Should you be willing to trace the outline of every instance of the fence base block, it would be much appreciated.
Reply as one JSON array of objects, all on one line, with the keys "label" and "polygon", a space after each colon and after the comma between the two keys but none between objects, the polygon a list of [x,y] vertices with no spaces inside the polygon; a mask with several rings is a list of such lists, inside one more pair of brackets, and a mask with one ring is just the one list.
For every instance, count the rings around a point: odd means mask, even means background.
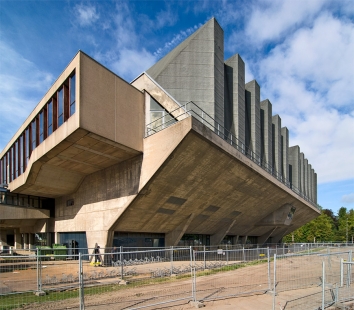
[{"label": "fence base block", "polygon": [[206,306],[201,302],[197,301],[190,301],[190,305],[196,308],[201,308]]},{"label": "fence base block", "polygon": [[129,284],[129,282],[125,280],[120,280],[118,284],[121,285],[125,285]]},{"label": "fence base block", "polygon": [[33,293],[37,296],[44,296],[47,294],[43,291],[37,291]]},{"label": "fence base block", "polygon": [[[269,290],[265,292],[267,293],[265,294],[274,295],[274,291],[273,290]],[[277,294],[279,293],[275,293],[275,296],[279,295]]]}]

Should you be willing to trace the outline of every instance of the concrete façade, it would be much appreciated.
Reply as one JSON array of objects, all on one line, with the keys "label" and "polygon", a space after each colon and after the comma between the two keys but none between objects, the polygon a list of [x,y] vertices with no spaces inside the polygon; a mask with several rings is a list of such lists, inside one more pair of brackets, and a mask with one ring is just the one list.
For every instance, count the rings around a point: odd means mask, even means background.
[{"label": "concrete fa\u00e7ade", "polygon": [[212,19],[148,70],[129,84],[82,52],[78,53],[0,154],[0,183],[7,183],[9,192],[1,193],[0,241],[5,245],[13,245],[17,248],[27,248],[39,243],[35,236],[41,235],[48,245],[52,243],[68,243],[69,239],[79,240],[79,247],[93,247],[96,242],[105,248],[114,245],[137,246],[146,245],[173,246],[186,243],[186,236],[195,236],[191,244],[246,243],[248,239],[255,243],[275,242],[320,214],[317,205],[317,176],[298,146],[289,147],[289,134],[278,115],[272,116],[272,106],[269,100],[260,101],[260,87],[256,81],[245,83],[244,62],[238,54],[223,62],[223,31],[215,19]]}]

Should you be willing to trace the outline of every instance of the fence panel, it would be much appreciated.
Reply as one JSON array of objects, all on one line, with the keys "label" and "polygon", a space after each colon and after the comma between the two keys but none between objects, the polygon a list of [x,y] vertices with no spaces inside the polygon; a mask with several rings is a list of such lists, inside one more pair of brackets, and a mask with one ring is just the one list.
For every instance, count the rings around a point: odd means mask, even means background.
[{"label": "fence panel", "polygon": [[98,305],[107,305],[114,304],[114,309],[131,309],[150,308],[154,309],[158,305],[166,304],[171,305],[185,303],[193,299],[192,292],[191,259],[191,248],[177,248],[137,251],[122,251],[119,247],[117,252],[100,253],[99,255],[89,255],[88,259],[83,261],[84,294],[85,298],[85,309],[96,309]]},{"label": "fence panel", "polygon": [[[194,251],[194,264],[196,271],[196,299],[199,301],[207,301],[249,294],[264,293],[270,289],[268,249],[246,249],[228,250],[220,249],[212,251]],[[240,268],[251,266],[251,268]]]},{"label": "fence panel", "polygon": [[1,280],[0,287],[0,309],[9,309],[20,308],[25,305],[34,304],[34,308],[38,308],[39,304],[50,301],[55,301],[59,304],[61,300],[71,300],[75,306],[79,307],[78,280],[78,271],[79,266],[77,262],[75,263],[66,261],[66,255],[58,257],[51,254],[39,255],[33,253],[29,255],[1,256],[0,261],[0,276]]}]

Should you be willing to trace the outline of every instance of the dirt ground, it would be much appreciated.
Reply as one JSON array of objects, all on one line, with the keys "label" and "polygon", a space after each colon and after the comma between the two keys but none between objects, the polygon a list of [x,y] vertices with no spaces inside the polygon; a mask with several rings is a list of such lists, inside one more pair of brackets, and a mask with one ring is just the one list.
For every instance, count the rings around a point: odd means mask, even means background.
[{"label": "dirt ground", "polygon": [[[315,256],[307,257],[290,257],[277,262],[277,294],[276,299],[270,291],[272,287],[273,268],[266,263],[204,276],[198,276],[196,282],[197,300],[203,301],[199,304],[193,304],[191,293],[192,279],[172,280],[165,283],[150,283],[152,272],[167,270],[171,267],[170,262],[164,262],[126,267],[124,271],[127,275],[126,280],[139,280],[146,281],[145,286],[130,287],[128,283],[127,289],[112,291],[99,291],[103,284],[113,284],[118,285],[120,278],[119,274],[120,268],[111,266],[95,267],[87,262],[83,264],[83,269],[87,283],[97,289],[99,294],[85,296],[85,309],[103,310],[136,308],[140,306],[146,306],[142,309],[163,309],[180,310],[195,309],[198,305],[213,310],[219,309],[224,310],[235,309],[240,310],[273,309],[273,302],[276,310],[283,310],[287,302],[295,300],[307,295],[314,294],[312,302],[317,303],[321,298],[321,290],[322,260]],[[48,261],[42,263],[42,281],[44,290],[63,285],[63,281],[73,281],[67,285],[77,285],[78,267],[78,261]],[[4,294],[7,290],[11,291],[36,290],[37,280],[36,282],[37,273],[34,266],[25,270],[18,269],[13,272],[1,273],[0,290]],[[18,309],[58,310],[65,309],[79,309],[79,297],[61,301],[32,304]],[[338,262],[340,258],[339,256],[325,262],[331,266],[327,273],[328,277],[337,278],[335,270],[339,270]],[[189,262],[174,262],[175,266],[182,269],[188,266]],[[293,304],[291,309],[297,309],[301,310],[312,309],[300,304],[297,306]],[[354,291],[348,292],[354,298]],[[171,300],[179,300],[173,303],[167,302]],[[135,271],[128,276],[128,271]],[[231,266],[237,262],[229,262]],[[159,305],[151,306],[155,303],[160,303]]]}]

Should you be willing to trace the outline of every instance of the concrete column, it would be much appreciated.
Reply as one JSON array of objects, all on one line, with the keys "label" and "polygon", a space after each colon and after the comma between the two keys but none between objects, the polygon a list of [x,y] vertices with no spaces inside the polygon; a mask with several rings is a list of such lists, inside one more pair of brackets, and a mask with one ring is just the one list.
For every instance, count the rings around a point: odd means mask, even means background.
[{"label": "concrete column", "polygon": [[261,102],[260,104],[261,126],[261,149],[262,165],[270,169],[272,168],[272,104],[268,99]]},{"label": "concrete column", "polygon": [[261,133],[260,110],[260,88],[256,80],[254,80],[245,84],[245,97],[246,107],[245,111],[246,119],[245,126],[246,128],[245,132],[246,148],[247,148],[257,155],[257,159],[261,160],[260,159],[261,149]]},{"label": "concrete column", "polygon": [[257,239],[257,243],[261,245],[263,245],[268,239],[275,231],[277,228],[278,227],[274,227],[272,228],[268,231],[268,232],[263,235],[258,237]]},{"label": "concrete column", "polygon": [[22,234],[21,234],[19,229],[14,229],[14,249],[22,249]]},{"label": "concrete column", "polygon": [[247,241],[248,236],[243,236],[239,238],[241,243],[241,244],[245,245]]},{"label": "concrete column", "polygon": [[291,183],[293,188],[295,187],[296,189],[300,191],[300,180],[301,176],[300,159],[300,150],[299,146],[294,146],[289,148],[289,165],[291,165],[291,178],[289,177]]},{"label": "concrete column", "polygon": [[225,61],[225,71],[224,75],[225,81],[224,83],[225,87],[224,97],[225,103],[225,127],[232,135],[238,139],[240,143],[245,143],[245,64],[240,55],[237,54]]},{"label": "concrete column", "polygon": [[230,230],[236,221],[237,220],[234,220],[229,223],[224,223],[223,228],[214,234],[210,236],[210,244],[213,245],[219,245],[224,238]]},{"label": "concrete column", "polygon": [[289,162],[288,158],[289,142],[289,132],[287,128],[288,127],[282,127],[281,130],[281,135],[282,143],[281,141],[282,160],[282,175],[284,180],[289,180]]},{"label": "concrete column", "polygon": [[34,235],[35,234],[29,233],[29,249],[31,249],[35,248],[34,241]]},{"label": "concrete column", "polygon": [[279,177],[281,176],[282,168],[282,164],[281,166],[282,161],[281,152],[281,119],[278,115],[274,115],[272,118],[272,147],[273,161],[273,165],[274,173]]},{"label": "concrete column", "polygon": [[28,233],[24,233],[23,236],[24,245],[24,249],[29,249],[29,235]]},{"label": "concrete column", "polygon": [[93,252],[91,250],[92,249],[94,248],[96,243],[102,248],[111,247],[111,245],[108,245],[107,247],[107,243],[109,235],[109,231],[107,230],[103,231],[86,231],[87,245],[89,249],[90,249],[89,252]]},{"label": "concrete column", "polygon": [[0,245],[4,246],[5,245],[6,247],[7,243],[7,238],[6,234],[7,235],[5,230],[1,230],[0,228]]},{"label": "concrete column", "polygon": [[183,221],[172,231],[166,234],[165,235],[165,245],[166,247],[171,246],[176,246],[181,238],[188,228],[193,219],[194,219],[195,215],[196,214],[192,213]]}]

